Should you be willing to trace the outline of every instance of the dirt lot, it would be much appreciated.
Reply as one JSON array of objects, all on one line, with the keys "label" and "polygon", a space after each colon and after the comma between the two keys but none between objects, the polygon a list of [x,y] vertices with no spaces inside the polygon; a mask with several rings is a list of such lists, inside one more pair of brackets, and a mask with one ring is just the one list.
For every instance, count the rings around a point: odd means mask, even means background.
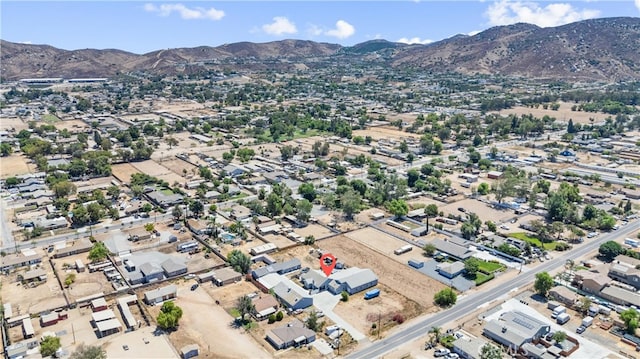
[{"label": "dirt lot", "polygon": [[410,299],[427,308],[435,309],[433,302],[433,295],[445,286],[442,284],[416,271],[409,270],[407,266],[397,262],[345,236],[339,236],[324,240],[318,244],[320,248],[327,250],[333,254],[337,258],[345,261],[347,265],[365,268],[371,268],[377,275],[380,283],[388,286],[402,295]]},{"label": "dirt lot", "polygon": [[24,121],[17,117],[3,117],[1,122],[0,120],[0,130],[7,131],[14,129],[17,133],[24,129],[28,129],[29,127],[26,119],[25,121]]},{"label": "dirt lot", "polygon": [[147,160],[145,161],[132,163],[133,167],[137,169],[139,172],[147,174],[151,176],[157,177],[163,175],[171,173],[171,170],[163,166],[152,160]]},{"label": "dirt lot", "polygon": [[[363,229],[344,234],[349,238],[362,244],[390,258],[403,264],[406,264],[409,259],[416,257],[416,253],[412,251],[420,252],[420,248],[415,248],[411,251],[400,255],[395,255],[393,251],[407,244],[407,243],[371,227],[368,227]],[[385,225],[387,230],[395,229],[395,228]],[[407,233],[399,230],[395,230],[403,233]]]},{"label": "dirt lot", "polygon": [[476,213],[483,223],[489,220],[495,222],[495,223],[504,221],[514,217],[514,212],[511,210],[499,210],[489,207],[485,203],[472,199],[464,199],[466,200],[459,201],[441,206],[440,210],[444,212],[445,218],[447,214],[460,215],[466,215],[457,209],[460,207],[464,208],[468,212]]},{"label": "dirt lot", "polygon": [[[420,135],[406,132],[400,131],[396,128],[388,127],[371,127],[364,130],[357,130],[353,131],[353,136],[363,136],[361,137],[371,136],[374,140],[387,139],[397,139],[416,138],[420,138]],[[415,115],[413,118],[415,119]]]},{"label": "dirt lot", "polygon": [[112,166],[112,173],[114,177],[124,184],[129,184],[131,179],[131,175],[137,173],[142,172],[134,167],[129,163],[125,163],[121,164],[117,164]]},{"label": "dirt lot", "polygon": [[294,232],[304,238],[309,235],[313,235],[316,240],[324,238],[329,236],[334,233],[322,226],[315,224],[310,224],[305,227],[301,228],[295,228]]},{"label": "dirt lot", "polygon": [[27,163],[28,159],[21,154],[13,154],[7,157],[3,157],[0,163],[0,178],[6,178],[18,175],[30,173],[36,171],[36,165]]},{"label": "dirt lot", "polygon": [[590,119],[592,118],[597,122],[605,120],[608,117],[614,117],[608,114],[572,111],[571,107],[575,104],[560,102],[560,108],[556,111],[550,109],[544,110],[541,105],[539,108],[530,108],[519,106],[513,108],[500,111],[499,114],[505,116],[511,114],[521,115],[526,114],[531,114],[536,117],[541,118],[547,115],[551,117],[555,117],[557,121],[568,122],[570,118],[576,123],[589,124],[591,123]]},{"label": "dirt lot", "polygon": [[74,120],[68,120],[60,121],[55,123],[55,127],[60,131],[66,129],[71,133],[89,132],[90,126],[83,121],[78,120],[72,119]]},{"label": "dirt lot", "polygon": [[3,275],[1,279],[2,286],[1,291],[4,302],[12,303],[14,316],[28,313],[32,314],[61,307],[66,304],[62,291],[55,277],[51,267],[45,258],[40,265],[46,272],[47,280],[38,286],[31,288],[20,283],[17,278],[19,274],[26,272],[26,268],[11,273],[7,276]]},{"label": "dirt lot", "polygon": [[53,261],[56,269],[61,280],[64,281],[67,275],[74,274],[76,278],[75,282],[70,287],[65,289],[70,301],[73,302],[78,299],[91,295],[102,292],[106,294],[112,292],[113,292],[113,287],[102,272],[97,272],[89,273],[88,268],[83,272],[78,273],[76,269],[62,269],[65,264],[75,268],[75,261],[80,260],[87,265],[89,262],[87,258],[88,253],[81,253],[76,255],[55,259]]},{"label": "dirt lot", "polygon": [[[226,312],[222,305],[216,305],[214,299],[205,288],[211,284],[204,285],[192,292],[189,288],[193,282],[186,281],[178,285],[178,296],[175,303],[183,309],[183,316],[178,330],[170,334],[169,339],[176,349],[196,342],[200,347],[200,355],[221,358],[269,358],[273,356],[260,345],[248,334],[242,329],[232,327],[233,317]],[[153,317],[157,316],[161,306],[148,307]],[[217,292],[216,287],[212,292]],[[221,290],[226,289],[222,286]]]},{"label": "dirt lot", "polygon": [[270,235],[265,235],[264,237],[267,242],[275,244],[279,249],[287,248],[296,245],[296,242],[293,241],[283,235],[278,235],[268,234]]},{"label": "dirt lot", "polygon": [[164,160],[161,162],[162,166],[171,169],[175,173],[181,176],[183,175],[185,169],[187,174],[191,174],[193,169],[197,167],[187,162],[177,158],[173,159]]},{"label": "dirt lot", "polygon": [[422,312],[422,307],[415,302],[406,298],[384,285],[377,285],[381,292],[379,297],[369,300],[365,300],[363,295],[352,295],[347,302],[341,302],[334,308],[334,312],[351,324],[363,333],[369,335],[371,339],[375,339],[378,335],[377,331],[372,330],[372,324],[379,322],[382,328],[381,336],[387,330],[397,325],[393,320],[394,315],[400,314],[404,321],[417,316]]}]

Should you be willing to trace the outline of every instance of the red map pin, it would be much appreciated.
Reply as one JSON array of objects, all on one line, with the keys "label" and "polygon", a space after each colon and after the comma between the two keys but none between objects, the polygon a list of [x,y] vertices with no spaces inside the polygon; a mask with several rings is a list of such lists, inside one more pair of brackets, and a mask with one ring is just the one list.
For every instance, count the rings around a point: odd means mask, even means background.
[{"label": "red map pin", "polygon": [[333,255],[329,253],[324,253],[320,258],[320,267],[327,277],[331,274],[336,265],[336,259]]}]

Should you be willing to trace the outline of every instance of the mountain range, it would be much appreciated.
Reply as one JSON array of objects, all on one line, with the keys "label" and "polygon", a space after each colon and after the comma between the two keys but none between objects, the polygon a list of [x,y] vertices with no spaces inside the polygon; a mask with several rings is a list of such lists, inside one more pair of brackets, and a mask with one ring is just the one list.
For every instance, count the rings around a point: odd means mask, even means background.
[{"label": "mountain range", "polygon": [[115,49],[93,49],[65,50],[46,45],[21,44],[0,40],[0,73],[3,80],[15,80],[23,78],[54,77],[72,78],[91,77],[110,77],[118,74],[139,71],[160,75],[197,72],[205,70],[261,70],[265,69],[290,70],[303,64],[309,67],[324,66],[332,61],[349,62],[366,61],[399,68],[404,67],[436,72],[456,72],[464,74],[494,74],[571,81],[611,81],[640,80],[640,18],[618,17],[585,20],[561,26],[544,28],[524,23],[490,28],[473,36],[459,35],[426,45],[410,45],[382,40],[374,40],[348,47],[334,44],[300,40],[286,40],[263,43],[240,42],[213,47],[207,46],[158,50],[144,54],[137,54]]}]

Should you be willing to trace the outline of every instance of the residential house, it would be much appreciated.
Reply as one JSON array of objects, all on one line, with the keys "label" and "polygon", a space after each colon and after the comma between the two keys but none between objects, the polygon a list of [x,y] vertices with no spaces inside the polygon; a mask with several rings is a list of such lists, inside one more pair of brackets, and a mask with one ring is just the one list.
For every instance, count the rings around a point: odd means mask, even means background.
[{"label": "residential house", "polygon": [[169,285],[154,290],[148,291],[144,293],[144,300],[147,304],[152,305],[160,303],[177,297],[177,285]]},{"label": "residential house", "polygon": [[543,337],[550,332],[550,325],[544,322],[538,320],[524,313],[517,311],[509,311],[502,314],[499,319],[495,319],[488,322],[483,329],[483,334],[489,338],[511,349],[517,350],[526,343],[530,343]]},{"label": "residential house", "polygon": [[605,273],[583,270],[577,270],[574,277],[574,281],[578,284],[579,288],[586,292],[593,294],[597,294],[612,280]]},{"label": "residential house", "polygon": [[258,320],[263,320],[268,318],[272,314],[276,313],[278,309],[279,305],[277,299],[270,295],[263,295],[265,296],[255,297],[252,300],[253,308],[252,315]]},{"label": "residential house", "polygon": [[42,259],[41,255],[35,254],[25,256],[23,255],[15,254],[13,255],[8,255],[0,258],[0,271],[7,272],[19,267],[28,266],[35,264],[41,263]]},{"label": "residential house", "polygon": [[242,274],[236,271],[231,267],[225,267],[218,270],[214,270],[213,281],[217,286],[221,286],[238,282],[242,280]]},{"label": "residential house", "polygon": [[282,281],[272,288],[274,294],[282,304],[285,307],[291,310],[303,309],[313,305],[313,299],[309,293],[291,281]]},{"label": "residential house", "polygon": [[47,275],[45,270],[41,268],[36,269],[30,270],[22,274],[18,275],[19,280],[25,283],[44,281],[48,280],[47,279]]},{"label": "residential house", "polygon": [[625,284],[633,286],[636,290],[640,289],[640,268],[640,260],[624,255],[619,255],[614,260],[608,274],[610,277]]},{"label": "residential house", "polygon": [[599,294],[599,296],[619,305],[640,307],[640,296],[638,292],[634,292],[615,286],[608,286],[602,290]]},{"label": "residential house", "polygon": [[294,346],[299,346],[313,342],[316,338],[315,332],[305,327],[303,323],[295,319],[294,321],[285,326],[270,330],[266,336],[266,340],[279,350]]},{"label": "residential house", "polygon": [[81,253],[85,253],[90,251],[93,245],[89,240],[81,240],[76,242],[71,246],[58,249],[55,251],[53,257],[56,258],[60,258],[77,254]]},{"label": "residential house", "polygon": [[300,280],[304,288],[311,290],[319,291],[327,289],[327,286],[331,280],[331,279],[322,272],[318,270],[310,270],[300,275]]},{"label": "residential house", "polygon": [[154,190],[145,194],[146,198],[156,205],[164,208],[168,208],[173,206],[177,204],[181,204],[183,201],[183,196],[177,193],[165,194],[160,191]]},{"label": "residential house", "polygon": [[257,279],[271,273],[284,274],[297,270],[301,268],[301,263],[299,259],[295,258],[284,262],[280,262],[269,265],[252,270],[251,274],[254,279]]},{"label": "residential house", "polygon": [[161,266],[165,276],[168,278],[178,276],[187,273],[187,267],[185,264],[178,262],[172,258],[169,258],[161,263]]},{"label": "residential house", "polygon": [[232,219],[239,221],[241,221],[251,217],[252,213],[251,209],[241,205],[235,205],[232,209],[230,215]]},{"label": "residential house", "polygon": [[351,267],[346,269],[338,271],[330,276],[331,281],[327,285],[327,289],[334,294],[339,294],[344,291],[351,295],[372,287],[378,284],[378,279],[374,272],[369,269],[362,269],[355,267]]},{"label": "residential house", "polygon": [[454,262],[444,262],[438,264],[436,270],[442,275],[450,279],[454,278],[460,274],[465,271],[465,267],[464,262],[456,261]]},{"label": "residential house", "polygon": [[243,175],[243,174],[247,172],[247,170],[241,166],[233,164],[229,164],[222,169],[227,175],[233,178],[239,177]]},{"label": "residential house", "polygon": [[454,258],[458,260],[463,261],[473,256],[474,252],[469,249],[468,245],[457,242],[458,241],[448,240],[435,239],[431,242],[436,248],[440,252],[445,253]]},{"label": "residential house", "polygon": [[480,338],[464,336],[455,340],[453,343],[453,349],[452,351],[460,356],[460,358],[467,359],[480,359],[481,348],[489,342]]},{"label": "residential house", "polygon": [[573,306],[579,299],[577,293],[564,286],[554,286],[549,292],[549,296],[550,298],[559,302],[567,306]]}]

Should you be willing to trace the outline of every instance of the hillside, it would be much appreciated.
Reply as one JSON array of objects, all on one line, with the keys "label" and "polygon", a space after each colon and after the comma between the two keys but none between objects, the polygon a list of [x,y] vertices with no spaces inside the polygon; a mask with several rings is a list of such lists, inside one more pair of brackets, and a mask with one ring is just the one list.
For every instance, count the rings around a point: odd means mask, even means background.
[{"label": "hillside", "polygon": [[3,79],[10,80],[32,77],[107,77],[132,71],[146,71],[155,74],[173,74],[181,72],[194,72],[210,69],[262,70],[266,69],[289,70],[296,63],[315,63],[322,58],[322,63],[341,62],[378,61],[396,67],[411,67],[427,69],[434,72],[457,72],[467,74],[496,74],[577,81],[593,80],[616,81],[640,78],[640,18],[628,17],[587,20],[551,28],[542,28],[528,24],[517,24],[491,28],[474,36],[459,35],[428,45],[407,45],[381,40],[373,40],[349,47],[333,44],[299,40],[286,40],[263,43],[242,42],[212,47],[206,46],[160,50],[140,55],[113,49],[98,50],[94,49],[64,50],[45,45],[29,45],[0,41],[0,70]]}]

